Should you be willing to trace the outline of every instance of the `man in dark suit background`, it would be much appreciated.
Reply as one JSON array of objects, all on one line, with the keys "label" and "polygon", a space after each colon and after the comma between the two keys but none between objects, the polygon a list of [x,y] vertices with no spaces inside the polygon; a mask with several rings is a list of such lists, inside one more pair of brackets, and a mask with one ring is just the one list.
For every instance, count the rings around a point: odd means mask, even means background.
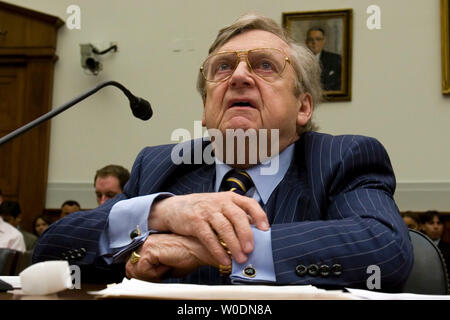
[{"label": "man in dark suit background", "polygon": [[[412,266],[412,248],[406,228],[393,199],[395,179],[387,153],[379,142],[372,138],[357,136],[333,136],[313,132],[312,111],[321,98],[319,66],[311,52],[287,39],[281,27],[271,19],[249,13],[220,31],[200,69],[197,86],[204,103],[202,122],[208,129],[212,141],[198,139],[181,144],[150,147],[143,149],[134,163],[130,178],[123,192],[94,210],[74,213],[51,225],[40,239],[33,258],[34,262],[63,258],[81,266],[83,280],[120,281],[124,275],[150,281],[176,281],[207,284],[251,283],[303,284],[361,287],[366,288],[367,268],[374,264],[381,269],[381,290],[399,291],[407,279]],[[240,145],[224,138],[230,132],[256,133],[256,140],[247,139]],[[213,155],[213,161],[207,158],[208,153]]]},{"label": "man in dark suit background", "polygon": [[323,50],[323,48],[326,42],[326,38],[325,33],[323,29],[318,27],[308,29],[307,34],[306,43],[308,47],[318,58],[320,62],[322,68],[321,73],[321,82],[323,85],[324,90],[328,91],[333,90],[341,90],[341,55]]}]

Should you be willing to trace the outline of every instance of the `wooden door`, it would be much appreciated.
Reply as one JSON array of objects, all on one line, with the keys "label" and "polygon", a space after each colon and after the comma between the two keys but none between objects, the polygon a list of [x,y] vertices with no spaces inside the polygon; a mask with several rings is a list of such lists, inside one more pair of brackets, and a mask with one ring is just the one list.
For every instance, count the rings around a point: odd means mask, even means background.
[{"label": "wooden door", "polygon": [[[5,135],[37,118],[50,110],[53,85],[53,69],[57,58],[55,54],[56,48],[57,29],[64,24],[62,20],[56,17],[0,1],[0,137]],[[50,124],[47,122],[0,146],[0,187],[3,192],[5,199],[18,201],[23,211],[22,226],[26,231],[31,231],[34,218],[43,213],[45,206],[47,182]]]},{"label": "wooden door", "polygon": [[[25,74],[26,68],[24,63],[8,64],[6,63],[0,64],[0,136],[4,136],[17,128],[23,123],[22,119],[22,115],[24,111],[25,83]],[[19,200],[19,188],[20,152],[22,141],[22,136],[8,143],[0,146],[0,184],[2,191],[6,198],[13,200]]]}]

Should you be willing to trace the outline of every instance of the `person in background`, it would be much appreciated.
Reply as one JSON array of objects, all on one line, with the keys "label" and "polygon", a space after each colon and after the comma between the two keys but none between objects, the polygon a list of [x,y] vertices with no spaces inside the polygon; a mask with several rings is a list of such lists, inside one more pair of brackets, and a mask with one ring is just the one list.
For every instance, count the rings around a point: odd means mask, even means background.
[{"label": "person in background", "polygon": [[17,229],[22,235],[25,242],[27,252],[33,250],[37,243],[37,237],[31,233],[26,231],[21,227],[22,215],[19,203],[15,201],[3,201],[0,205],[0,214],[4,221],[8,223]]},{"label": "person in background", "polygon": [[62,218],[69,214],[74,213],[72,212],[80,211],[81,209],[80,205],[77,201],[73,200],[67,200],[61,205],[61,209],[60,218]]},{"label": "person in background", "polygon": [[[0,248],[6,248],[24,252],[26,251],[26,248],[24,238],[21,232],[16,229],[15,227],[8,223],[3,220],[2,215],[0,215]],[[3,201],[2,205],[5,203]]]},{"label": "person in background", "polygon": [[323,86],[324,90],[341,90],[341,55],[323,50],[326,40],[325,32],[322,28],[318,27],[312,27],[307,32],[306,45],[313,53],[317,57],[320,62],[321,68],[321,82]]},{"label": "person in background", "polygon": [[441,240],[444,232],[444,227],[443,223],[442,218],[439,212],[435,210],[430,210],[421,215],[421,231],[427,235],[435,244],[440,250],[445,261],[447,269],[447,274],[450,274],[450,244],[449,244]]},{"label": "person in background", "polygon": [[94,178],[94,183],[96,198],[97,202],[99,206],[108,200],[114,198],[118,194],[122,193],[124,187],[130,177],[130,172],[125,168],[119,165],[108,165],[98,170]]},{"label": "person in background", "polygon": [[420,220],[419,215],[410,211],[407,211],[401,214],[405,223],[409,229],[418,230],[419,232],[420,228]]},{"label": "person in background", "polygon": [[38,237],[40,237],[42,234],[49,226],[52,222],[50,218],[48,216],[44,215],[39,215],[41,216],[36,217],[33,223],[33,233]]}]

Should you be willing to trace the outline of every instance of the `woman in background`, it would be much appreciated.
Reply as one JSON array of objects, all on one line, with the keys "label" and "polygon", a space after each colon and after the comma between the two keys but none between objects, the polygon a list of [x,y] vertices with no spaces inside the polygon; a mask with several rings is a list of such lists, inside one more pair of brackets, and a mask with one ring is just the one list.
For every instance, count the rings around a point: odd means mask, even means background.
[{"label": "woman in background", "polygon": [[33,225],[33,233],[39,237],[41,236],[41,235],[48,227],[52,222],[46,215],[40,215],[34,220]]},{"label": "woman in background", "polygon": [[407,211],[401,214],[405,223],[409,229],[413,229],[418,231],[422,231],[420,229],[420,219],[418,214],[410,211]]}]

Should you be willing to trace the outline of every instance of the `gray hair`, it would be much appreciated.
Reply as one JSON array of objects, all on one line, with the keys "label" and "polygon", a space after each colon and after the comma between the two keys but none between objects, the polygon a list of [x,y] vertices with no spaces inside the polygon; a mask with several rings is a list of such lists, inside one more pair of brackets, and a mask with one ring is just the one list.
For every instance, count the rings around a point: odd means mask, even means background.
[{"label": "gray hair", "polygon": [[[242,16],[229,26],[222,28],[210,48],[208,53],[210,54],[214,52],[232,38],[238,35],[251,30],[263,30],[274,34],[286,42],[291,49],[290,56],[290,60],[296,74],[294,95],[298,96],[302,93],[310,93],[312,97],[313,106],[318,105],[322,99],[322,87],[320,81],[320,73],[321,73],[319,61],[311,51],[302,45],[297,44],[291,39],[287,35],[282,27],[273,20],[267,17],[254,13],[250,13]],[[206,98],[206,82],[200,70],[197,79],[197,88],[204,102]],[[298,134],[308,131],[317,130],[318,127],[310,119],[304,127],[298,128]]]}]

